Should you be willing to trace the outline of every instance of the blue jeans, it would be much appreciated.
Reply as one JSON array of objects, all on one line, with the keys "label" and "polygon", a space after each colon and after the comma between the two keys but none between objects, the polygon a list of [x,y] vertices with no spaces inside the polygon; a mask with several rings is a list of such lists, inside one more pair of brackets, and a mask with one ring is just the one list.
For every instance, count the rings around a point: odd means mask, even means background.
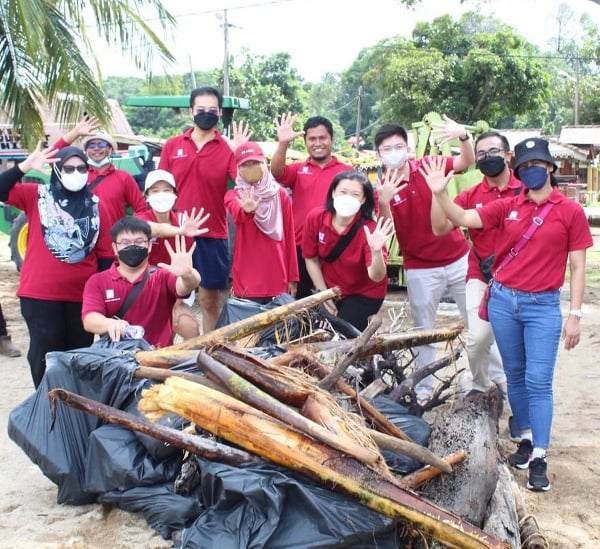
[{"label": "blue jeans", "polygon": [[488,308],[489,318],[500,353],[507,378],[509,400],[517,429],[524,431],[531,429],[534,447],[548,449],[553,415],[553,376],[562,327],[559,291],[547,291],[535,293],[514,290],[494,281]]}]

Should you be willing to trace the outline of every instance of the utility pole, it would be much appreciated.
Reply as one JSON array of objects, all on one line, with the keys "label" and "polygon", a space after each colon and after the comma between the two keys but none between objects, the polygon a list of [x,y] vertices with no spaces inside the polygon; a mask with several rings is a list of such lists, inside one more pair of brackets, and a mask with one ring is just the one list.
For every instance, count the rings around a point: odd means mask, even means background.
[{"label": "utility pole", "polygon": [[362,85],[358,88],[357,109],[357,118],[355,138],[355,157],[359,156],[360,133],[361,129],[361,113],[363,89]]},{"label": "utility pole", "polygon": [[579,94],[580,72],[580,59],[577,55],[574,60],[575,77],[574,86],[574,123],[576,126],[579,125]]},{"label": "utility pole", "polygon": [[227,18],[227,11],[226,8],[223,12],[223,18],[224,40],[224,49],[223,72],[223,96],[229,96],[229,76],[228,72],[229,54],[229,34],[228,32],[229,26]]}]

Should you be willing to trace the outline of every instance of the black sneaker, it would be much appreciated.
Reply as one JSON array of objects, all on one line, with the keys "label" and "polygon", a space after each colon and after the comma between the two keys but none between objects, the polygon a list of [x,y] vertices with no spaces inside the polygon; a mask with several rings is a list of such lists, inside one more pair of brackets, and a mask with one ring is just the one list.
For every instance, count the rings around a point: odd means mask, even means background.
[{"label": "black sneaker", "polygon": [[533,448],[532,442],[528,439],[522,439],[519,444],[517,451],[509,456],[508,460],[511,466],[521,469],[526,469],[529,465]]},{"label": "black sneaker", "polygon": [[547,476],[547,464],[544,458],[534,458],[529,464],[529,470],[527,488],[533,491],[550,491],[551,485]]}]

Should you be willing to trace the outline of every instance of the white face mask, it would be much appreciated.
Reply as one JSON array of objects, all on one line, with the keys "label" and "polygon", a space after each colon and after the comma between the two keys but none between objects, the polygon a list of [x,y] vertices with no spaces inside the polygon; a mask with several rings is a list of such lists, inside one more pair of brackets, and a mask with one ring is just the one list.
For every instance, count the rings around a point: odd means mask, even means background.
[{"label": "white face mask", "polygon": [[388,153],[381,154],[381,158],[384,165],[389,168],[393,169],[400,168],[406,163],[407,155],[407,150],[398,151],[400,150],[395,150]]},{"label": "white face mask", "polygon": [[99,161],[95,161],[91,159],[87,159],[87,164],[93,167],[98,168],[102,167],[110,163],[110,156],[109,158],[108,156],[103,159]]},{"label": "white face mask", "polygon": [[158,212],[163,213],[170,211],[173,207],[177,196],[173,193],[165,192],[160,192],[151,195],[146,199],[151,208]]},{"label": "white face mask", "polygon": [[86,186],[88,177],[87,173],[82,174],[76,171],[71,174],[61,173],[61,177],[60,177],[62,185],[68,190],[72,192],[76,192],[80,190]]},{"label": "white face mask", "polygon": [[337,214],[343,217],[350,217],[355,215],[359,210],[361,206],[361,202],[357,199],[349,195],[340,195],[333,197],[333,206]]}]

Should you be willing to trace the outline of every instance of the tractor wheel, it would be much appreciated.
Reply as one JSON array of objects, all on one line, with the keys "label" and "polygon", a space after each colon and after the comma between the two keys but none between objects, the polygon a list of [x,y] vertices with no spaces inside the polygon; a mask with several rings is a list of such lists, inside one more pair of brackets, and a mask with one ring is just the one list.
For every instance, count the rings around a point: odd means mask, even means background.
[{"label": "tractor wheel", "polygon": [[11,258],[14,262],[18,271],[20,271],[25,255],[27,243],[28,229],[28,221],[25,214],[21,213],[14,221],[11,227],[9,241],[9,245],[11,252]]}]

